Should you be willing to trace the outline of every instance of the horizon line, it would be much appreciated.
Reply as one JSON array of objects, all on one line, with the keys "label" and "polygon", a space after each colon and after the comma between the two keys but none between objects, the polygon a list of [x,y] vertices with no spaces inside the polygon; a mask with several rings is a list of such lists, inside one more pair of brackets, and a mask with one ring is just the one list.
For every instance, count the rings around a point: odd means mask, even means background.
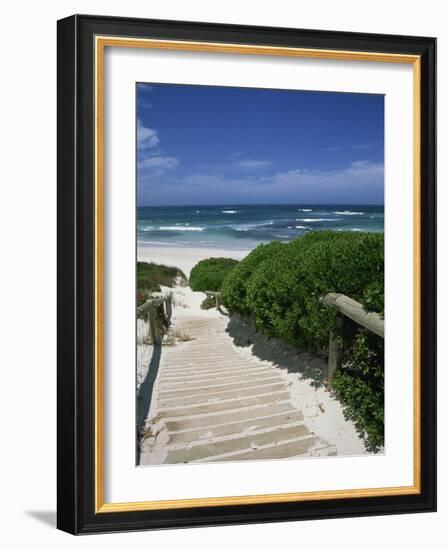
[{"label": "horizon line", "polygon": [[384,203],[348,202],[333,202],[323,203],[301,202],[287,202],[277,203],[273,202],[259,203],[237,203],[226,202],[222,203],[198,203],[186,204],[182,203],[176,204],[137,204],[137,208],[169,207],[177,207],[181,206],[186,207],[207,207],[214,206],[221,207],[225,206],[229,207],[236,206],[345,206],[380,206],[384,207]]}]

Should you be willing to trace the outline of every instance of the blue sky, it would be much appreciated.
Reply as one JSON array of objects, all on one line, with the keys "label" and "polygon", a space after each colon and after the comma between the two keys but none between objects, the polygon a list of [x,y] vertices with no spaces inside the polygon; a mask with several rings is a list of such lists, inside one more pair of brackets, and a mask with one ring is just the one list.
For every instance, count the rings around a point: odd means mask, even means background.
[{"label": "blue sky", "polygon": [[166,205],[289,203],[297,204],[382,204],[384,199],[384,99],[381,95],[275,90],[262,89],[139,83],[137,89],[137,205],[157,206]]}]

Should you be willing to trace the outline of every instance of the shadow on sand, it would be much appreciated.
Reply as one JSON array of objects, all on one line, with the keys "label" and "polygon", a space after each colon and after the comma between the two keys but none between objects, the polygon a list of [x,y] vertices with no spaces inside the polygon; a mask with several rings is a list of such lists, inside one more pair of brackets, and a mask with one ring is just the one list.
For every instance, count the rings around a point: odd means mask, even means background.
[{"label": "shadow on sand", "polygon": [[148,416],[153,395],[153,387],[158,374],[160,363],[162,346],[159,344],[154,344],[153,353],[151,359],[147,375],[144,381],[141,385],[137,397],[136,411],[137,433],[137,441],[136,462],[138,466],[140,462],[139,430]]},{"label": "shadow on sand", "polygon": [[233,314],[230,318],[226,330],[233,340],[235,346],[244,347],[252,346],[252,353],[261,360],[270,361],[276,366],[286,369],[290,373],[297,373],[303,378],[309,380],[311,385],[316,388],[322,387],[326,378],[327,372],[327,363],[325,358],[306,352],[302,352],[291,346],[275,338],[265,336],[256,331],[253,321],[247,318],[243,318],[237,314]]}]

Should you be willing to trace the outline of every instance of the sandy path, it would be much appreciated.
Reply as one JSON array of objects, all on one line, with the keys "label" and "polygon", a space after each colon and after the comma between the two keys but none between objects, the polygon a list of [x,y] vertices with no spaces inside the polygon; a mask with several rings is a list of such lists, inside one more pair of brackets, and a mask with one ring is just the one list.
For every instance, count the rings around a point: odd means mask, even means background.
[{"label": "sandy path", "polygon": [[[188,341],[177,341],[173,346],[163,346],[155,354],[152,346],[140,343],[137,347],[137,386],[144,384],[146,407],[141,418],[147,420],[148,431],[141,458],[142,464],[194,461],[282,458],[318,454],[359,455],[366,454],[365,447],[353,424],[344,418],[342,406],[328,391],[322,382],[326,371],[326,360],[296,350],[256,332],[250,323],[235,316],[230,320],[213,309],[205,311],[200,308],[205,294],[177,286],[173,293],[174,299],[172,331],[195,339]],[[187,276],[198,261],[208,257],[230,257],[241,260],[249,251],[198,248],[138,246],[139,261],[152,261],[181,268]],[[143,322],[138,321],[138,339],[148,331]]]},{"label": "sandy path", "polygon": [[270,361],[263,361],[239,349],[226,331],[228,319],[214,310],[202,311],[199,306],[204,295],[185,288],[176,290],[173,320],[173,329],[191,338],[191,342],[179,342],[172,346],[163,346],[147,422],[147,435],[140,458],[140,464],[147,464],[249,460],[332,455],[337,453],[336,447],[328,443],[311,430],[292,392],[292,381]]}]

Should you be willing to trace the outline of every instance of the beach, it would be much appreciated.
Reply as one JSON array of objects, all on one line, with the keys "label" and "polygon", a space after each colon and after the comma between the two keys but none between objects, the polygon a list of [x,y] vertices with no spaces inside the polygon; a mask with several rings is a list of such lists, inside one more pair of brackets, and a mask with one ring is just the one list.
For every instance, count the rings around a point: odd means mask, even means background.
[{"label": "beach", "polygon": [[240,260],[246,256],[250,251],[249,249],[245,250],[215,248],[207,247],[153,246],[139,243],[137,251],[137,255],[138,261],[147,262],[152,262],[173,267],[177,267],[182,270],[188,278],[191,271],[195,264],[204,259],[214,257],[225,257]]}]

